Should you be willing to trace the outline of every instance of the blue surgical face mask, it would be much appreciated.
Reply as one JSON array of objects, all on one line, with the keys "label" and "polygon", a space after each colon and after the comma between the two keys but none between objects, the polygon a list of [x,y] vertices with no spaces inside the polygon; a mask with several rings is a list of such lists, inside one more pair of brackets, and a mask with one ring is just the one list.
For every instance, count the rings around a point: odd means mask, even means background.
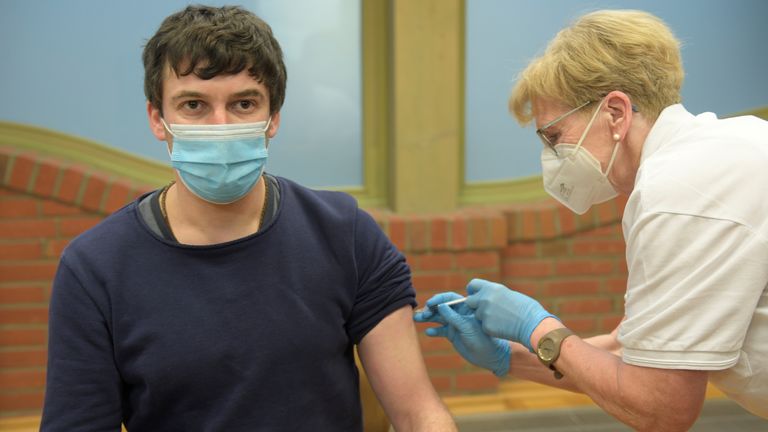
[{"label": "blue surgical face mask", "polygon": [[170,154],[172,165],[177,171],[184,185],[199,198],[215,204],[228,204],[239,200],[251,191],[263,173],[268,154],[265,134],[271,120],[254,123],[203,125],[181,124],[167,124],[161,119],[164,125],[173,137],[173,148]]}]

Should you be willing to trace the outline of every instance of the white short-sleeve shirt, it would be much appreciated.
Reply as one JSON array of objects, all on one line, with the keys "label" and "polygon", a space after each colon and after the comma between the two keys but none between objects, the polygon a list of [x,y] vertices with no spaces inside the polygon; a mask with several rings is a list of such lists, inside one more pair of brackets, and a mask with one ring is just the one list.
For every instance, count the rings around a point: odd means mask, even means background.
[{"label": "white short-sleeve shirt", "polygon": [[634,189],[627,202],[623,222],[629,272],[625,306],[626,317],[619,328],[619,340],[623,347],[623,360],[627,363],[647,367],[712,371],[709,379],[730,397],[757,415],[768,418],[768,244],[768,122],[750,116],[719,120],[711,113],[693,116],[681,105],[672,105],[661,113],[645,142]]}]

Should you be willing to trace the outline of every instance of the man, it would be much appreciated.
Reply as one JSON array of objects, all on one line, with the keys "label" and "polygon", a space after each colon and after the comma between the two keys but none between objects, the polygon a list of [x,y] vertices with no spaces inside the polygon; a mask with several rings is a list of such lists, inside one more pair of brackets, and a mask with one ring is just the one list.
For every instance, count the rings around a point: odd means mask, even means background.
[{"label": "man", "polygon": [[191,6],[166,18],[143,52],[148,117],[152,133],[167,145],[177,179],[167,186],[137,199],[73,241],[62,255],[51,298],[48,376],[42,430],[118,430],[122,421],[129,430],[308,430],[362,430],[357,369],[354,362],[355,344],[374,390],[396,430],[455,430],[452,419],[429,382],[411,319],[414,295],[406,262],[372,220],[346,194],[306,189],[286,179],[264,173],[268,142],[278,132],[286,80],[281,50],[267,23],[242,8]]},{"label": "man", "polygon": [[[466,301],[454,311],[442,304],[437,315],[429,312],[415,315],[417,320],[439,322],[444,326],[427,330],[430,335],[447,337],[465,358],[502,376],[507,374],[588,394],[602,408],[634,429],[653,431],[688,430],[700,414],[708,381],[754,414],[768,418],[768,210],[763,190],[752,185],[768,184],[768,122],[750,116],[719,120],[711,113],[692,115],[679,103],[683,74],[679,43],[670,30],[659,18],[641,11],[597,11],[584,16],[557,34],[541,57],[533,60],[520,76],[510,99],[510,108],[522,125],[535,120],[542,143],[542,165],[545,190],[578,215],[620,193],[628,196],[623,221],[629,274],[623,321],[614,333],[582,340],[532,298],[490,281],[471,280]],[[432,306],[459,297],[454,293],[440,293],[426,303]]]}]

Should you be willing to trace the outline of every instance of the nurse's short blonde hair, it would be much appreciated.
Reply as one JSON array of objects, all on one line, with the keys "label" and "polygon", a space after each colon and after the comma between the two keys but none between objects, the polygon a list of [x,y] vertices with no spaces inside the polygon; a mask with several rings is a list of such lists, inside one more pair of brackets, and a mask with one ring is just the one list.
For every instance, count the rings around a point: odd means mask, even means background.
[{"label": "nurse's short blonde hair", "polygon": [[630,10],[603,10],[584,15],[569,27],[561,30],[549,44],[544,54],[532,61],[520,74],[509,100],[509,109],[521,125],[527,125],[533,118],[531,102],[539,98],[549,98],[574,108],[588,101],[596,101],[615,89],[628,94],[634,106],[647,118],[655,120],[665,107],[680,102],[680,91],[684,76],[680,52],[680,43],[664,22],[656,16],[642,11]]}]

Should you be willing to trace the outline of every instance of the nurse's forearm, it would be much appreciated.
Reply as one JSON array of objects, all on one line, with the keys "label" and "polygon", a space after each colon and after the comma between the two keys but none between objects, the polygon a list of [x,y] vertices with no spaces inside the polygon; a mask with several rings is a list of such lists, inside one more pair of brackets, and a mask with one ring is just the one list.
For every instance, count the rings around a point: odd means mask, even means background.
[{"label": "nurse's forearm", "polygon": [[[559,388],[570,391],[582,393],[580,389],[566,377],[559,379],[555,379],[553,371],[543,365],[539,360],[537,356],[529,351],[523,345],[516,343],[511,343],[512,351],[510,370],[510,375],[517,378],[535,382]],[[594,336],[583,340],[589,344],[617,355],[621,353],[621,347],[616,339],[617,329],[612,332],[613,333]]]},{"label": "nurse's forearm", "polygon": [[[563,341],[559,357],[554,365],[565,377],[569,383],[588,395],[604,410],[626,424],[637,430],[662,430],[667,431],[688,430],[698,417],[703,403],[707,381],[706,371],[674,370],[642,367],[626,364],[618,357],[609,352],[591,345],[576,336],[570,336]],[[534,332],[532,339],[534,346],[538,343],[538,339],[549,331],[563,325],[555,320],[545,320]]]}]

